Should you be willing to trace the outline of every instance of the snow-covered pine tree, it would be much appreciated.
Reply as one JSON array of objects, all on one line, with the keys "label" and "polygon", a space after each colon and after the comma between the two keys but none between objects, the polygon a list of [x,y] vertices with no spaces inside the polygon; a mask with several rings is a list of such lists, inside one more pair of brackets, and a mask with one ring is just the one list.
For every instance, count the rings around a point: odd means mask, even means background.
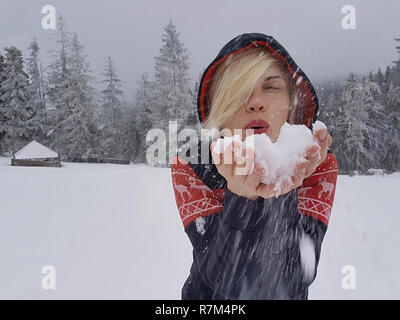
[{"label": "snow-covered pine tree", "polygon": [[[0,100],[0,156],[3,155],[4,150],[2,142],[6,134],[5,127],[6,116],[5,118],[6,109],[5,106],[1,99]],[[4,92],[1,85],[2,83],[5,79],[5,71],[4,73],[5,67],[5,61],[3,56],[0,52],[0,97],[1,97]]]},{"label": "snow-covered pine tree", "polygon": [[365,155],[366,159],[366,163],[369,168],[384,169],[383,158],[388,151],[387,148],[386,140],[389,133],[389,120],[386,115],[385,109],[382,97],[382,93],[378,84],[367,77],[363,79],[360,95],[360,100],[362,104],[367,111],[368,116],[365,120],[366,128],[364,143],[366,151]]},{"label": "snow-covered pine tree", "polygon": [[46,107],[45,103],[44,84],[43,76],[39,56],[39,46],[35,37],[28,48],[30,52],[26,65],[27,65],[27,71],[29,78],[29,84],[28,88],[29,94],[29,99],[28,104],[33,109],[34,115],[26,124],[31,133],[31,138],[40,141],[44,141],[46,138],[47,128]]},{"label": "snow-covered pine tree", "polygon": [[384,169],[384,158],[387,152],[387,144],[386,139],[389,134],[387,118],[380,88],[376,82],[370,81],[370,77],[364,77],[360,82],[352,72],[348,79],[341,97],[337,104],[335,115],[336,121],[336,125],[334,129],[335,135],[335,143],[332,144],[332,150],[337,156],[341,169],[343,173],[350,173],[356,170],[360,173],[366,173],[368,169],[375,168]]},{"label": "snow-covered pine tree", "polygon": [[389,122],[388,129],[389,127],[389,132],[386,137],[386,141],[387,151],[383,160],[384,166],[389,172],[400,171],[400,87],[396,87],[391,83],[387,92],[384,96],[385,106],[385,111]]},{"label": "snow-covered pine tree", "polygon": [[156,119],[160,128],[167,128],[169,120],[175,120],[180,122],[179,127],[187,126],[186,120],[193,112],[194,107],[189,88],[190,88],[189,68],[189,58],[187,54],[187,50],[184,46],[180,39],[180,35],[177,30],[171,19],[168,25],[164,28],[164,32],[162,36],[162,46],[158,55],[155,59],[155,110],[157,114]]},{"label": "snow-covered pine tree", "polygon": [[94,156],[99,156],[101,152],[99,144],[99,131],[97,125],[97,121],[98,111],[97,106],[93,103],[94,89],[90,84],[92,80],[90,68],[86,55],[76,33],[74,33],[71,43],[71,54],[69,74],[70,78],[69,98],[68,110],[67,116],[59,124],[63,130],[62,142],[63,144],[62,148],[67,154],[85,157]]},{"label": "snow-covered pine tree", "polygon": [[132,161],[140,163],[146,162],[146,151],[147,147],[146,140],[146,136],[149,131],[159,123],[158,114],[154,104],[154,96],[155,84],[148,79],[148,73],[143,73],[139,81],[137,81],[137,86],[134,103],[136,112],[132,112],[128,119],[125,128],[126,136],[128,140],[126,144],[128,156]]},{"label": "snow-covered pine tree", "polygon": [[368,166],[365,162],[365,153],[367,152],[364,146],[365,142],[366,120],[368,116],[367,109],[363,106],[361,98],[362,96],[362,89],[361,85],[357,80],[355,74],[351,73],[348,78],[343,91],[340,101],[337,102],[338,109],[336,112],[336,135],[335,139],[337,143],[332,150],[336,156],[342,173],[350,173],[355,170],[367,171]]},{"label": "snow-covered pine tree", "polygon": [[[156,121],[155,126],[162,129],[167,135],[169,121],[177,121],[177,132],[186,127],[193,121],[194,108],[192,98],[190,94],[189,61],[187,51],[180,39],[180,34],[176,31],[176,27],[173,23],[171,19],[168,25],[164,28],[164,32],[162,36],[162,46],[159,54],[155,59],[155,95],[154,104],[156,115]],[[173,141],[168,139],[166,150],[169,150],[167,161],[172,159],[175,154],[176,148],[180,145],[171,144]]]},{"label": "snow-covered pine tree", "polygon": [[52,111],[51,116],[52,127],[49,133],[52,138],[52,145],[55,145],[57,150],[61,155],[88,156],[101,155],[98,138],[99,134],[96,122],[98,111],[93,101],[94,89],[90,84],[91,80],[89,64],[86,56],[76,34],[71,37],[64,19],[61,14],[57,21],[57,28],[51,39],[56,42],[56,49],[50,52],[54,58],[53,62],[49,67],[48,86],[47,93]]},{"label": "snow-covered pine tree", "polygon": [[123,126],[123,117],[121,105],[121,100],[123,96],[123,92],[121,89],[121,81],[118,77],[115,69],[114,62],[110,57],[108,57],[102,75],[104,78],[103,82],[106,87],[102,91],[103,102],[101,116],[102,114],[102,119],[101,124],[103,129],[101,130],[102,136],[102,146],[107,155],[111,157],[121,157],[123,148],[122,144]]},{"label": "snow-covered pine tree", "polygon": [[66,22],[61,14],[57,20],[57,29],[51,33],[50,40],[54,43],[54,47],[48,51],[54,61],[47,67],[46,91],[46,95],[48,99],[48,117],[51,124],[47,134],[49,139],[50,147],[57,150],[58,154],[63,154],[65,150],[62,145],[63,128],[60,124],[71,115],[71,107],[70,107],[72,96],[71,91],[71,72],[70,68],[71,62],[70,44],[71,40],[71,36],[68,30]]},{"label": "snow-covered pine tree", "polygon": [[2,117],[4,117],[0,130],[1,131],[6,133],[5,138],[6,148],[12,152],[12,156],[14,157],[16,151],[29,141],[29,131],[26,127],[26,122],[33,117],[34,113],[32,108],[26,103],[29,101],[28,82],[28,76],[24,71],[24,62],[22,52],[14,46],[5,48],[6,53],[5,58],[5,66],[3,72],[4,78],[1,84],[2,92],[0,99],[4,113]]}]

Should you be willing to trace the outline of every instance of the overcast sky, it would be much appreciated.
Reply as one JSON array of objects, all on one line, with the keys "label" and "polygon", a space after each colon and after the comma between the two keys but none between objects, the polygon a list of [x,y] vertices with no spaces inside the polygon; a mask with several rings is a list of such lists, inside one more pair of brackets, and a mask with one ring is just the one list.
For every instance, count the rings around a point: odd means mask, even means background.
[{"label": "overcast sky", "polygon": [[[147,0],[140,1],[115,0],[0,0],[0,50],[12,45],[22,49],[25,56],[31,39],[36,35],[42,50],[41,56],[46,65],[49,61],[45,54],[50,45],[48,39],[49,31],[41,28],[42,17],[41,10],[44,5],[50,4],[55,6],[57,14],[63,14],[70,31],[77,33],[88,55],[93,74],[98,80],[108,54],[114,59],[119,76],[124,82],[125,97],[132,100],[135,82],[146,71],[153,78],[154,59],[161,45],[161,36],[171,17],[190,56],[190,73],[193,80],[213,60],[224,44],[239,34],[247,32],[261,32],[272,36],[285,47],[297,63],[313,82],[327,80],[346,76],[351,71],[359,74],[384,68],[400,55],[396,52],[394,37],[400,37],[400,0],[356,0],[351,1],[331,0],[327,1],[315,0],[290,1],[286,0]],[[341,26],[342,6],[352,4],[356,10],[356,30],[344,30]]]}]

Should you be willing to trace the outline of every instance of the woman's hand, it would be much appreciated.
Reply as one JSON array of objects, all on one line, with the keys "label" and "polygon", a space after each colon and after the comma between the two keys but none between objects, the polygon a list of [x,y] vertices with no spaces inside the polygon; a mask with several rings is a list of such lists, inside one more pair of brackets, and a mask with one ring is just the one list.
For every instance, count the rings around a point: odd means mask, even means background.
[{"label": "woman's hand", "polygon": [[318,166],[326,159],[327,155],[327,150],[332,142],[332,138],[329,134],[326,129],[320,129],[313,134],[317,139],[319,146],[313,146],[307,149],[306,161],[298,164],[295,169],[293,176],[291,177],[292,183],[289,181],[284,181],[281,186],[281,190],[275,191],[275,184],[265,185],[267,184],[260,184],[256,189],[256,193],[261,197],[266,199],[271,198],[278,195],[282,195],[287,193],[294,189],[298,188],[303,184],[303,180],[312,175],[315,171]]},{"label": "woman's hand", "polygon": [[260,184],[265,172],[262,166],[255,164],[255,155],[253,150],[249,149],[245,150],[242,154],[239,142],[234,141],[227,146],[224,153],[216,154],[213,150],[216,142],[212,142],[210,148],[213,159],[218,171],[227,181],[227,187],[231,192],[243,197],[253,200],[257,199],[259,197],[256,191],[256,189]]},{"label": "woman's hand", "polygon": [[228,146],[223,154],[214,154],[213,149],[215,142],[211,143],[211,153],[218,171],[227,181],[229,190],[234,193],[247,198],[254,200],[259,197],[266,199],[285,194],[299,187],[303,184],[303,180],[312,175],[316,169],[327,158],[327,150],[332,142],[332,138],[329,134],[326,129],[320,129],[313,134],[317,139],[319,146],[313,146],[307,149],[306,161],[299,163],[296,167],[290,181],[286,181],[282,182],[280,190],[276,190],[276,184],[274,183],[267,185],[261,182],[265,172],[264,168],[255,162],[255,155],[253,150],[246,150],[246,154],[238,153],[240,147],[237,142],[233,142]]}]

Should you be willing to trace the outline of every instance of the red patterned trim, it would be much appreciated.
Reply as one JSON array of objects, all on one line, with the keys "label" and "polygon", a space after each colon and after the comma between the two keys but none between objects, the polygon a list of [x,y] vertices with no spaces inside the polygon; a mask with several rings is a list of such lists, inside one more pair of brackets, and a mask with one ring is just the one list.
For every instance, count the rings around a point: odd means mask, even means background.
[{"label": "red patterned trim", "polygon": [[175,197],[177,205],[184,227],[189,223],[198,218],[219,212],[223,209],[224,189],[219,189],[212,190],[207,186],[205,185],[186,161],[178,157],[175,157],[171,167],[172,180]]},{"label": "red patterned trim", "polygon": [[338,166],[337,161],[333,153],[328,153],[328,154],[324,162],[320,164],[312,175],[304,180],[302,185],[298,191],[298,209],[302,214],[307,215],[319,220],[328,226],[335,194],[338,171]]}]

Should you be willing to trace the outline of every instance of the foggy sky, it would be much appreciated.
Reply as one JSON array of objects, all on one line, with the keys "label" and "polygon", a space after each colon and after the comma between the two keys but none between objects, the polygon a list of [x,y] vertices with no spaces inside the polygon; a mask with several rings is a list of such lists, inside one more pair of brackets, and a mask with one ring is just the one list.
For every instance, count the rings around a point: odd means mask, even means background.
[{"label": "foggy sky", "polygon": [[[261,32],[272,36],[286,48],[296,62],[313,82],[345,77],[352,71],[360,74],[384,68],[400,55],[396,52],[394,37],[400,37],[400,0],[356,0],[351,1],[331,0],[327,1],[313,0],[292,1],[286,0],[266,0],[262,1],[250,0],[196,0],[153,0],[139,1],[117,0],[0,0],[0,50],[3,54],[5,46],[15,46],[22,50],[26,59],[30,41],[36,35],[41,49],[41,58],[46,66],[49,62],[47,51],[50,46],[48,38],[50,31],[42,29],[41,24],[42,17],[41,10],[44,5],[50,4],[56,6],[57,16],[61,13],[65,19],[70,32],[76,32],[88,55],[93,75],[99,80],[107,55],[114,59],[119,77],[124,83],[125,99],[132,100],[134,93],[135,83],[143,72],[147,72],[153,79],[154,58],[158,53],[161,44],[161,36],[170,19],[174,22],[190,57],[190,74],[194,82],[200,73],[215,57],[224,44],[236,36],[246,32]],[[341,7],[347,4],[353,5],[356,10],[356,30],[344,30],[341,26]],[[96,83],[96,87],[101,88],[101,84]]]}]

